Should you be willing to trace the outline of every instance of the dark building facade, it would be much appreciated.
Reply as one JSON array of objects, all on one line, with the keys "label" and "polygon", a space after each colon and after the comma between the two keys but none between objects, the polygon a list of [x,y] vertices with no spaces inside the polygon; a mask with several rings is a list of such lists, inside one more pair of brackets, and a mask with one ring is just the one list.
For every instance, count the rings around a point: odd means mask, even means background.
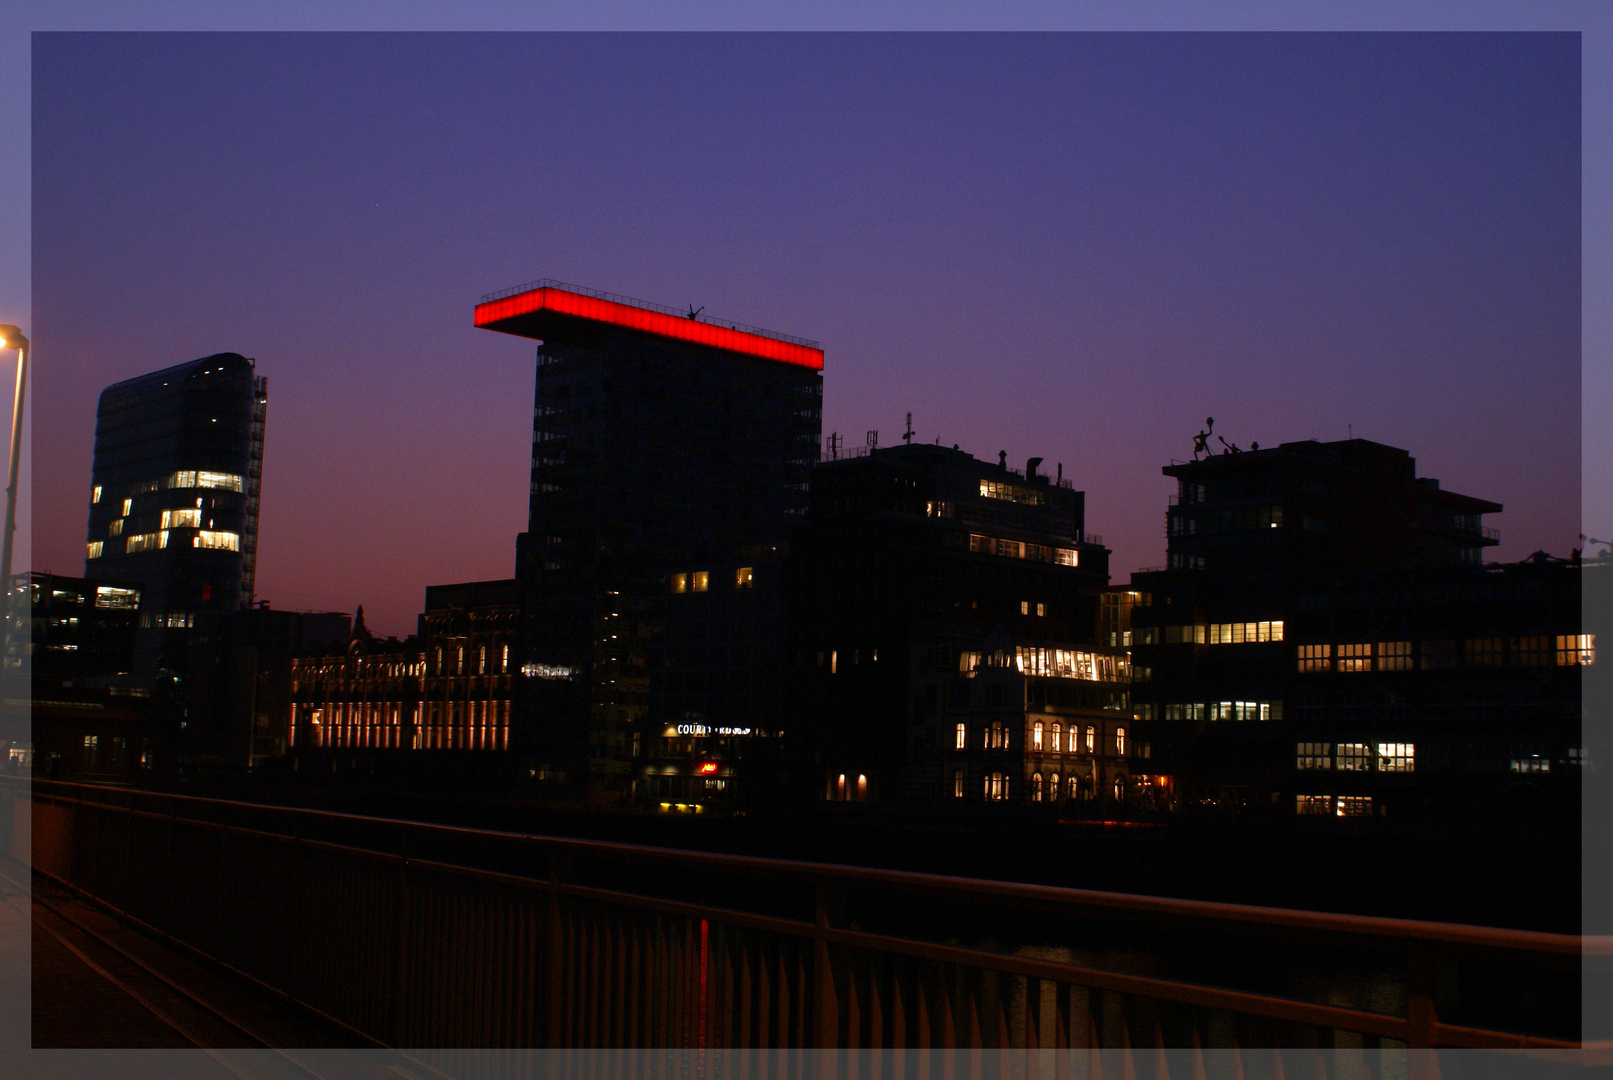
[{"label": "dark building facade", "polygon": [[1419,477],[1408,452],[1363,440],[1295,443],[1168,466],[1180,489],[1167,512],[1168,567],[1134,574],[1130,588],[1109,593],[1109,605],[1128,608],[1138,722],[1134,751],[1147,756],[1171,807],[1308,817],[1491,819],[1570,798],[1580,756],[1578,669],[1594,657],[1594,643],[1580,631],[1578,562],[1538,556],[1522,564],[1485,566],[1481,553],[1498,539],[1482,518],[1500,505],[1443,490],[1435,480]]},{"label": "dark building facade", "polygon": [[153,701],[133,673],[133,651],[140,610],[140,588],[132,583],[79,578],[34,572],[25,576],[31,621],[30,634],[9,636],[7,646],[10,654],[26,650],[27,656],[7,655],[7,666],[30,672],[30,731],[10,732],[0,757],[48,776],[118,780],[151,772],[172,755],[172,739],[153,721]]},{"label": "dark building facade", "polygon": [[1093,809],[1127,788],[1128,676],[1125,649],[1097,644],[1099,593],[1108,581],[1108,550],[1085,530],[1084,494],[1061,476],[1041,475],[1033,458],[1023,473],[939,446],[903,445],[823,464],[814,472],[810,522],[795,546],[796,731],[812,796],[829,801],[964,807],[986,803]]},{"label": "dark building facade", "polygon": [[221,353],[110,386],[101,396],[98,408],[87,542],[86,575],[139,583],[143,601],[135,654],[136,669],[149,674],[173,663],[199,613],[233,611],[252,606],[267,382],[255,373],[252,361],[235,353]]},{"label": "dark building facade", "polygon": [[[821,350],[812,342],[547,281],[488,296],[476,309],[475,325],[541,341],[537,350],[529,526],[518,542],[517,567],[522,615],[514,748],[549,799],[600,806],[621,805],[635,796],[634,735],[686,721],[689,713],[729,715],[746,679],[727,658],[713,657],[709,636],[689,629],[665,633],[674,574],[697,575],[722,583],[742,566],[764,575],[804,516],[821,427]],[[752,579],[753,595],[777,595],[776,587]],[[652,715],[652,702],[670,715]]]}]

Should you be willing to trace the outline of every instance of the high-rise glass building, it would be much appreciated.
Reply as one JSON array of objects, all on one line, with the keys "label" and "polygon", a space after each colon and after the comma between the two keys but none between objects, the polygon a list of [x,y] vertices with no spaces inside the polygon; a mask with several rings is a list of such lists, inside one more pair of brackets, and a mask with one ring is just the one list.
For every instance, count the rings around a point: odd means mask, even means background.
[{"label": "high-rise glass building", "polygon": [[[538,340],[528,532],[519,539],[517,566],[522,613],[516,746],[530,774],[559,799],[611,806],[631,797],[634,733],[701,717],[651,716],[656,701],[686,709],[691,693],[657,694],[654,687],[700,683],[695,697],[726,709],[730,686],[752,683],[746,672],[767,661],[759,653],[713,658],[709,635],[667,634],[664,600],[680,585],[691,591],[750,590],[754,596],[778,596],[777,584],[766,582],[793,530],[804,518],[820,438],[822,349],[814,342],[545,280],[484,297],[475,314],[476,326]],[[752,614],[764,622],[782,617],[771,610]],[[712,671],[723,671],[723,687],[711,686]]]},{"label": "high-rise glass building", "polygon": [[253,361],[236,353],[220,353],[113,385],[101,394],[98,409],[87,541],[86,576],[136,582],[142,589],[141,624],[136,644],[135,669],[150,671],[162,663],[162,631],[190,629],[200,613],[238,610],[252,603],[266,403],[266,379],[255,373]]}]

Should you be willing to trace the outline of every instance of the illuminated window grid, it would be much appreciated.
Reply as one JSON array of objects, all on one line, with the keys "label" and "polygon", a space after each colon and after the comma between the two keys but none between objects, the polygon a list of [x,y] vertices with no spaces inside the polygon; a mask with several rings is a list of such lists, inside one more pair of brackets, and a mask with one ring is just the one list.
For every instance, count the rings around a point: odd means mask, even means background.
[{"label": "illuminated window grid", "polygon": [[1372,751],[1370,745],[1358,743],[1339,743],[1336,748],[1335,757],[1335,768],[1340,771],[1370,771],[1372,766]]},{"label": "illuminated window grid", "polygon": [[1335,670],[1349,673],[1370,671],[1372,666],[1372,647],[1370,643],[1344,643],[1337,647]]},{"label": "illuminated window grid", "polygon": [[1372,805],[1372,798],[1368,796],[1340,796],[1337,800],[1335,813],[1338,818],[1357,817],[1369,817],[1373,814]]},{"label": "illuminated window grid", "polygon": [[1302,794],[1296,796],[1296,812],[1301,815],[1328,816],[1333,812],[1333,797],[1326,795],[1306,795]]},{"label": "illuminated window grid", "polygon": [[1323,672],[1331,670],[1331,659],[1332,651],[1330,643],[1317,645],[1302,645],[1298,647],[1297,654],[1298,672]]},{"label": "illuminated window grid", "polygon": [[1376,745],[1377,755],[1377,766],[1380,772],[1415,772],[1415,745],[1408,743],[1385,743],[1381,742]]},{"label": "illuminated window grid", "polygon": [[1410,641],[1379,641],[1377,645],[1377,669],[1381,671],[1404,671],[1413,669],[1413,661]]},{"label": "illuminated window grid", "polygon": [[1594,635],[1587,634],[1559,635],[1557,639],[1557,661],[1559,666],[1580,666],[1593,664],[1595,659]]},{"label": "illuminated window grid", "polygon": [[1280,620],[1224,623],[1208,624],[1208,643],[1213,645],[1276,642],[1284,641],[1284,622]]},{"label": "illuminated window grid", "polygon": [[1325,742],[1301,742],[1296,745],[1296,768],[1300,770],[1330,770],[1333,764],[1332,757],[1332,744]]}]

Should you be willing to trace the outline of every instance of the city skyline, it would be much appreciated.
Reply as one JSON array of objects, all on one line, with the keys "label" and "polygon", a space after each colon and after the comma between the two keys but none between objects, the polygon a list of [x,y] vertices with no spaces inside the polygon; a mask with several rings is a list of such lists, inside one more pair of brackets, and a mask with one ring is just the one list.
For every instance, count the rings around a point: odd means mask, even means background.
[{"label": "city skyline", "polygon": [[[957,444],[980,458],[1042,456],[1087,492],[1088,526],[1113,548],[1113,580],[1163,560],[1164,465],[1187,456],[1207,414],[1231,443],[1360,437],[1409,449],[1422,474],[1503,505],[1501,559],[1569,550],[1579,526],[1579,43],[1573,35],[648,38],[644,37],[160,36],[43,36],[35,52],[35,340],[54,342],[53,368],[36,374],[35,568],[80,572],[94,396],[109,383],[226,349],[252,356],[279,389],[267,424],[259,595],[278,607],[364,609],[378,632],[410,633],[426,585],[507,576],[525,508],[532,349],[473,332],[470,311],[480,294],[546,275],[823,341],[826,433],[895,443],[911,410],[918,440]],[[237,109],[195,108],[221,96]]]}]

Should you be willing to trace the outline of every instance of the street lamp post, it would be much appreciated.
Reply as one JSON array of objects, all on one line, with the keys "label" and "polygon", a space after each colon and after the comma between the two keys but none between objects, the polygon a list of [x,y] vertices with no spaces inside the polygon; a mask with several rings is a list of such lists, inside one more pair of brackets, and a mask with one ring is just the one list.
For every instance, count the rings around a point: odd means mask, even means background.
[{"label": "street lamp post", "polygon": [[29,346],[29,340],[15,325],[0,325],[0,349],[14,348],[19,352],[11,432],[11,440],[3,550],[0,554],[0,581],[6,591],[8,607],[10,596],[17,493]]}]

